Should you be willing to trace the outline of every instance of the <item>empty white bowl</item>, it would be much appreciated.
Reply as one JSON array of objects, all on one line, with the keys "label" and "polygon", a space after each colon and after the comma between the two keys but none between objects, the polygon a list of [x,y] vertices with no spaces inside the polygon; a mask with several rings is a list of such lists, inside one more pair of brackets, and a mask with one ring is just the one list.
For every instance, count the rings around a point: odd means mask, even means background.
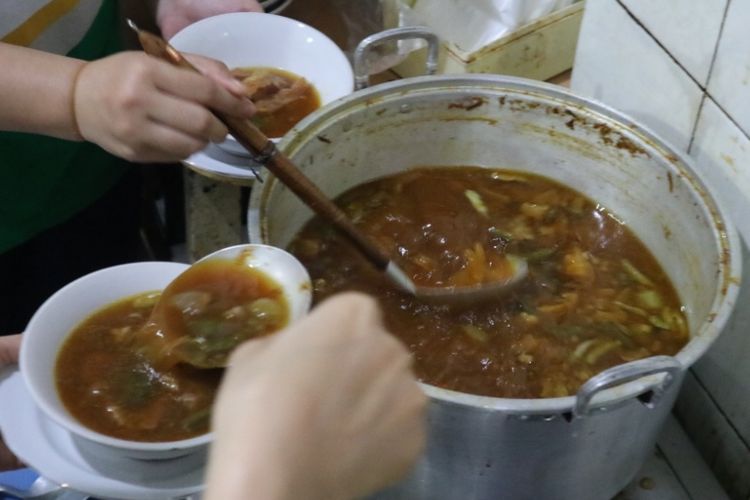
[{"label": "empty white bowl", "polygon": [[[306,78],[319,92],[322,107],[332,101],[349,94],[353,91],[353,73],[350,63],[339,47],[325,35],[306,24],[282,16],[258,13],[230,13],[204,19],[188,26],[173,36],[169,42],[179,51],[201,55],[223,61],[230,69],[240,67],[271,67],[286,70]],[[231,136],[219,147],[233,154],[248,155],[243,147]]]},{"label": "empty white bowl", "polygon": [[[139,459],[168,459],[203,450],[211,440],[210,433],[183,440],[164,442],[145,442],[125,440],[102,434],[86,427],[68,412],[58,394],[55,379],[55,366],[59,350],[71,331],[92,313],[123,298],[147,291],[163,289],[189,266],[185,264],[169,262],[140,262],[105,268],[75,280],[55,293],[36,311],[23,335],[20,356],[20,370],[31,397],[42,412],[69,432],[80,444],[97,453]],[[241,245],[223,250],[221,256],[228,258],[236,257],[244,249],[253,247],[246,259],[247,264],[262,270],[283,287],[290,309],[290,322],[307,314],[311,301],[310,279],[304,267],[291,255],[278,248],[262,245]]]}]

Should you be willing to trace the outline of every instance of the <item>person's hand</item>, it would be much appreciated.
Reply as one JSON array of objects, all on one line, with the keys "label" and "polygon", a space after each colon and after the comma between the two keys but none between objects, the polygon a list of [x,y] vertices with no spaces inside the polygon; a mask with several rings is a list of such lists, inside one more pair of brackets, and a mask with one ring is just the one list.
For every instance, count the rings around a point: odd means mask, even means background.
[{"label": "person's hand", "polygon": [[275,335],[243,344],[232,355],[215,403],[212,422],[215,438],[210,455],[205,499],[241,498],[331,500],[354,498],[376,491],[401,479],[415,462],[424,446],[426,397],[411,374],[411,358],[404,346],[384,329],[377,306],[373,299],[357,294],[345,294],[330,299],[315,309],[308,317]]},{"label": "person's hand", "polygon": [[179,31],[190,24],[205,18],[221,14],[233,12],[263,12],[261,5],[255,0],[160,0],[157,9],[156,19],[164,38],[169,39]]},{"label": "person's hand", "polygon": [[195,56],[189,58],[204,74],[200,74],[176,67],[140,52],[123,52],[89,63],[80,71],[74,91],[74,108],[77,124],[83,138],[99,145],[111,153],[131,161],[150,162],[167,162],[181,160],[202,149],[210,142],[222,142],[228,130],[208,109],[213,109],[241,118],[249,118],[254,112],[254,105],[243,96],[244,89],[241,83],[233,78],[226,67],[220,62]]},{"label": "person's hand", "polygon": [[21,334],[12,335],[0,336],[0,369],[8,365],[17,364],[19,355],[21,340]]},{"label": "person's hand", "polygon": [[[0,337],[0,370],[4,367],[11,364],[17,364],[21,340],[21,334],[5,336]],[[3,441],[0,434],[0,471],[20,468],[25,466],[12,453],[7,447]]]}]

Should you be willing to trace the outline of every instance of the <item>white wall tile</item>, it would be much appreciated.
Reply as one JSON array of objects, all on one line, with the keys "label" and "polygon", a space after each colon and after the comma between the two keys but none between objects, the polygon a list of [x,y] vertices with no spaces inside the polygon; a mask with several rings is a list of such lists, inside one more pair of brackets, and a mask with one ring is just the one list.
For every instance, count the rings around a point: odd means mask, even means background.
[{"label": "white wall tile", "polygon": [[750,242],[750,140],[711,99],[707,97],[701,110],[690,155],[695,159],[696,167],[713,189],[729,213],[746,241]]},{"label": "white wall tile", "polygon": [[625,112],[646,125],[675,146],[683,150],[687,149],[700,103],[702,90],[668,54],[636,23],[616,0],[595,0],[587,2],[572,76],[571,87],[580,93],[591,96]]},{"label": "white wall tile", "polygon": [[[714,403],[711,394],[707,392],[692,370],[686,374],[685,381],[675,407],[675,413],[689,436],[730,497],[734,499],[750,499],[750,450],[721,411]],[[695,500],[712,500],[720,496],[702,495],[697,493],[690,497]]]},{"label": "white wall tile", "polygon": [[670,415],[665,423],[657,441],[658,448],[666,459],[670,467],[676,474],[680,483],[688,494],[688,498],[693,499],[729,500],[726,494],[718,481],[686,432],[674,416]]},{"label": "white wall tile", "polygon": [[713,98],[728,112],[744,131],[750,133],[750,37],[747,32],[750,24],[750,0],[731,0],[729,6],[712,73],[709,80],[708,89]]},{"label": "white wall tile", "polygon": [[671,0],[665,1],[643,0],[621,0],[622,3],[668,51],[702,86],[706,85],[715,48],[719,38],[719,34],[727,0]]},{"label": "white wall tile", "polygon": [[[736,306],[723,331],[710,349],[693,367],[693,373],[711,395],[713,400],[720,409],[723,416],[731,421],[736,433],[746,442],[750,443],[750,365],[747,361],[750,355],[750,286],[746,286],[750,280],[750,256],[747,247],[743,245],[743,282]],[[747,450],[747,460],[750,461],[750,450]],[[750,476],[746,481],[750,489]]]},{"label": "white wall tile", "polygon": [[[700,114],[695,139],[690,152],[699,170],[717,198],[721,201],[747,242],[750,238],[750,140],[711,99],[706,99]],[[750,442],[750,340],[750,259],[747,247],[743,245],[743,267],[742,286],[735,310],[720,337],[708,352],[694,367],[695,373],[745,442]]]},{"label": "white wall tile", "polygon": [[[750,36],[744,35],[750,20],[750,0],[680,0],[660,1],[638,0],[589,0],[586,6],[571,84],[572,88],[622,110],[651,128],[679,148],[687,149],[694,134],[689,152],[703,178],[720,201],[746,241],[750,242],[750,141],[746,132],[750,132]],[[750,499],[750,447],[750,313],[750,252],[743,246],[743,286],[734,314],[717,342],[689,373],[676,409],[687,430],[732,498]],[[706,95],[695,80],[703,84],[714,50],[718,53],[708,78],[708,91],[717,101]],[[717,50],[717,33],[721,24],[721,7],[729,4]]]}]

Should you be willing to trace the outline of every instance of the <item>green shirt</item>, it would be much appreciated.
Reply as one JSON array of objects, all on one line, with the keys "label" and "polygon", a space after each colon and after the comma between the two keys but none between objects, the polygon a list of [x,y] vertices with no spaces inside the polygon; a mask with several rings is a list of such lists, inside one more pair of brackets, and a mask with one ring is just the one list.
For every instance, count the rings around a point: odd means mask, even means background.
[{"label": "green shirt", "polygon": [[[26,241],[42,231],[66,220],[96,200],[117,182],[126,169],[125,162],[109,154],[94,144],[83,142],[75,142],[24,133],[0,132],[0,253]],[[120,50],[121,46],[119,35],[117,6],[115,0],[104,0],[95,20],[82,40],[68,55],[80,59],[91,60],[100,58]]]}]

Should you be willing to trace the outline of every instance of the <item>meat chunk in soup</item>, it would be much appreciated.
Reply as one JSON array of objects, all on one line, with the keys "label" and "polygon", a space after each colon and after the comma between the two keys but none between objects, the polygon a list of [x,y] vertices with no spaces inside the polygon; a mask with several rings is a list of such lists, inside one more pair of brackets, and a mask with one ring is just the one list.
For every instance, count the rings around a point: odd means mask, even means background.
[{"label": "meat chunk in soup", "polygon": [[257,112],[253,120],[260,129],[269,137],[281,137],[293,126],[299,121],[320,106],[320,98],[316,90],[306,79],[290,72],[274,68],[259,67],[257,68],[237,68],[232,71],[233,75],[242,82],[245,87],[247,96],[254,102]]}]

